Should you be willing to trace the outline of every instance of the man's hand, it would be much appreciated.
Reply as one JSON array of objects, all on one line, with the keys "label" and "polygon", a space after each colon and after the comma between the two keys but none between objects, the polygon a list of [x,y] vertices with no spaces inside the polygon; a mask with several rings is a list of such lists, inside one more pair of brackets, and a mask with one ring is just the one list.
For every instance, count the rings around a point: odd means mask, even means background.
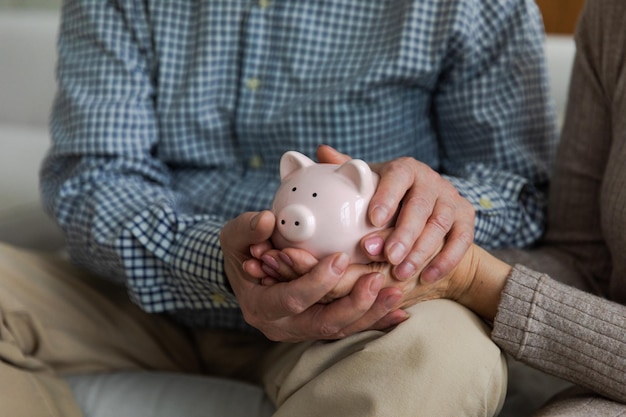
[{"label": "man's hand", "polygon": [[[461,260],[473,241],[475,212],[471,204],[464,198],[460,196],[454,186],[425,164],[411,158],[401,158],[387,162],[371,165],[372,169],[380,175],[380,182],[368,208],[369,220],[377,227],[389,222],[397,212],[397,219],[394,228],[369,234],[362,239],[361,245],[373,261],[386,261],[393,265],[394,277],[403,281],[415,275],[416,271],[422,270],[421,279],[427,282],[436,281],[450,272]],[[342,154],[330,147],[323,145],[318,148],[318,158],[319,162],[340,164],[351,158],[347,155]]]},{"label": "man's hand", "polygon": [[391,288],[382,290],[383,276],[378,273],[370,273],[359,278],[346,296],[326,304],[320,303],[340,282],[350,261],[345,254],[336,254],[328,257],[315,264],[308,272],[297,279],[287,282],[276,282],[272,285],[262,285],[260,277],[268,277],[261,273],[260,262],[249,254],[251,247],[267,247],[276,220],[270,211],[260,213],[246,212],[225,225],[220,236],[220,240],[224,256],[225,271],[247,322],[261,331],[271,340],[292,342],[322,339],[336,339],[368,329],[385,329],[406,319],[406,313],[396,308],[402,296],[399,290]]}]

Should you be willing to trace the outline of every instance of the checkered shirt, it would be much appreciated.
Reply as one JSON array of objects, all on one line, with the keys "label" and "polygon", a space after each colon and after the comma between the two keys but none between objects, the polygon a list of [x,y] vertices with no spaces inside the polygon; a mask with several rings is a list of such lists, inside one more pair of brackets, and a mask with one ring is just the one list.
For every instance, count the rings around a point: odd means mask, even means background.
[{"label": "checkered shirt", "polygon": [[476,208],[476,242],[489,248],[529,245],[543,233],[545,192],[557,137],[545,71],[542,22],[534,0],[327,0],[183,0],[65,0],[59,42],[58,92],[51,117],[52,148],[42,168],[41,183],[44,205],[64,229],[72,259],[108,278],[127,283],[132,299],[148,312],[174,314],[189,325],[234,328],[246,328],[224,273],[218,234],[226,221],[243,212],[269,208],[278,182],[278,162],[283,152],[294,149],[313,157],[318,144],[326,143],[351,156],[373,162],[408,156],[421,160],[447,177]]}]

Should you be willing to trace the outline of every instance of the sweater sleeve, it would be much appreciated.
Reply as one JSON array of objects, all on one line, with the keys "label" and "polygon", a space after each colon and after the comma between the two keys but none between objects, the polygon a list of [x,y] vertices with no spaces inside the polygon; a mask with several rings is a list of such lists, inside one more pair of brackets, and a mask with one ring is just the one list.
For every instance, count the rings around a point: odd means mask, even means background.
[{"label": "sweater sleeve", "polygon": [[614,400],[626,402],[626,306],[612,302],[558,282],[545,275],[516,264],[508,278],[494,323],[492,338],[499,346],[519,360],[541,370],[585,387]]}]

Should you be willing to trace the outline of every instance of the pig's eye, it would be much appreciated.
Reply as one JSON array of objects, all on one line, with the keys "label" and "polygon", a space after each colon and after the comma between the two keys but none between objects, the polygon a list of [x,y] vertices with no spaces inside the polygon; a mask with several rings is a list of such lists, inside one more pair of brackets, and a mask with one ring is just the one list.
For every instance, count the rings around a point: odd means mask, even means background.
[{"label": "pig's eye", "polygon": [[313,193],[312,195],[314,198],[317,197],[318,194],[317,193]]},{"label": "pig's eye", "polygon": [[292,192],[295,192],[297,189],[297,187],[293,187],[292,190]]}]

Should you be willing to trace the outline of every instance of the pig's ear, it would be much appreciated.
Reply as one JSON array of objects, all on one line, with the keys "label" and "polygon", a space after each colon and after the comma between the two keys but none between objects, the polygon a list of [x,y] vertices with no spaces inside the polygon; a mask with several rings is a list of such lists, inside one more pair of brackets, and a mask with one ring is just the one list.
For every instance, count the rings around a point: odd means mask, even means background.
[{"label": "pig's ear", "polygon": [[280,162],[280,176],[281,180],[282,180],[289,175],[295,171],[302,168],[316,164],[315,162],[303,154],[295,151],[288,151],[282,155]]},{"label": "pig's ear", "polygon": [[353,183],[360,194],[367,195],[372,195],[375,189],[375,185],[372,171],[371,170],[367,163],[362,160],[357,159],[353,159],[346,162],[337,168],[336,173],[349,179]]}]

